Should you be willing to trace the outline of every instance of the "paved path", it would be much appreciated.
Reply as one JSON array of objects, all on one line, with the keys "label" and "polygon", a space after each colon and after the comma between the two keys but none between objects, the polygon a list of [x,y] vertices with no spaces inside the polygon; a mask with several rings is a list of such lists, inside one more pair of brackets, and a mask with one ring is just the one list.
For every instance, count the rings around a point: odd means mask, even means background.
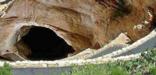
[{"label": "paved path", "polygon": [[56,67],[54,68],[14,68],[13,71],[13,75],[62,75],[62,73],[66,73],[66,72],[70,74],[66,74],[69,75],[70,75],[71,70],[73,69],[70,67]]}]

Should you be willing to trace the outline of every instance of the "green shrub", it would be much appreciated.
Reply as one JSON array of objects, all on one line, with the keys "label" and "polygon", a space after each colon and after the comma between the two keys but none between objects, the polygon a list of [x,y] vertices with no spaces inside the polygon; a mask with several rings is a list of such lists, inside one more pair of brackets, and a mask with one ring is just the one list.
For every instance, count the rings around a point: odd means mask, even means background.
[{"label": "green shrub", "polygon": [[5,63],[3,67],[0,68],[0,75],[12,75],[11,66],[10,68],[9,64]]},{"label": "green shrub", "polygon": [[156,66],[155,68],[151,68],[150,71],[151,75],[156,75]]},{"label": "green shrub", "polygon": [[127,61],[121,61],[111,62],[104,64],[100,64],[96,65],[92,64],[88,64],[83,66],[78,66],[74,65],[72,70],[70,74],[69,73],[67,74],[63,74],[66,75],[156,75],[156,49],[151,49],[153,50],[146,50],[148,51],[141,54],[141,58],[135,60]]}]

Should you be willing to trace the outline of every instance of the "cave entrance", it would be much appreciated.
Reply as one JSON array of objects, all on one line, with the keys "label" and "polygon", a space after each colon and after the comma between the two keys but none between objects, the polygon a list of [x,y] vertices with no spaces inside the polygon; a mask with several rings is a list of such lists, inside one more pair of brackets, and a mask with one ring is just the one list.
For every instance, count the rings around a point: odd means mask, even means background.
[{"label": "cave entrance", "polygon": [[27,34],[21,37],[20,41],[22,41],[24,45],[28,46],[29,47],[31,51],[29,55],[25,56],[29,59],[32,60],[54,60],[63,58],[67,57],[68,53],[70,53],[74,52],[74,49],[66,43],[63,39],[56,35],[56,33],[51,30],[51,29],[43,27],[33,26],[30,29],[29,27],[29,32],[27,32]]}]

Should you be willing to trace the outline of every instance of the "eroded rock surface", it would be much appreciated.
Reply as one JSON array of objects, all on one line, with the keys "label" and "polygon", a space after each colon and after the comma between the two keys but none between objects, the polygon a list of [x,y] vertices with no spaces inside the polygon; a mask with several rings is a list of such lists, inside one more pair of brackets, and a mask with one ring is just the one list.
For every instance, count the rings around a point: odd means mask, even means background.
[{"label": "eroded rock surface", "polygon": [[[2,10],[2,15],[0,19],[0,56],[11,53],[20,54],[18,48],[14,45],[20,40],[19,35],[22,35],[27,32],[22,32],[22,34],[17,34],[21,32],[20,29],[24,26],[39,26],[48,28],[52,30],[53,31],[75,50],[75,53],[81,52],[83,50],[88,48],[92,48],[97,49],[108,43],[112,40],[116,38],[120,33],[125,33],[132,41],[131,43],[145,36],[152,31],[155,26],[156,3],[156,2],[156,0],[13,0],[13,2],[8,5],[3,5],[0,7],[6,10]],[[5,7],[9,6],[7,9]],[[25,54],[28,55],[30,54]]]}]

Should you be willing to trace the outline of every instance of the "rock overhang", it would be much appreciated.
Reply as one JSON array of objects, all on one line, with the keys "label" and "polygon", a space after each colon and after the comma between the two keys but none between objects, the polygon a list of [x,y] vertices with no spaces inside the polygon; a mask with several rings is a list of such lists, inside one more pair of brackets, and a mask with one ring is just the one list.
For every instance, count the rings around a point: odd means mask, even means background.
[{"label": "rock overhang", "polygon": [[[51,31],[51,34],[47,34],[49,36],[46,37],[50,37],[50,36],[49,35],[55,35],[53,36],[55,37],[51,36],[52,40],[53,39],[55,40],[52,42],[56,43],[58,43],[54,41],[58,39],[54,39],[57,38],[58,38],[59,41],[60,39],[64,42],[62,46],[64,46],[64,48],[69,48],[65,46],[67,46],[68,45],[71,50],[69,50],[69,54],[70,53],[74,52],[74,49],[69,45],[68,44],[64,39],[63,41],[63,38],[58,36],[53,30],[52,27],[51,27],[48,25],[39,25],[36,23],[32,22],[29,22],[25,23],[20,23],[15,25],[17,26],[13,28],[13,30],[7,35],[11,37],[3,39],[7,41],[7,44],[4,44],[3,42],[3,48],[0,49],[6,49],[0,52],[3,54],[0,56],[4,57],[3,56],[12,60],[24,60],[24,58],[22,58],[26,56],[21,57],[23,55],[20,55],[20,51],[22,51],[22,49],[27,49],[28,52],[26,52],[27,55],[29,51],[31,51],[30,47],[29,49],[28,46],[25,45],[22,40],[23,40],[22,37],[24,37],[29,34],[30,30],[32,31],[35,30],[33,31],[38,33],[34,34],[36,33],[32,33],[35,35],[41,34],[41,36],[36,37],[36,39],[41,38],[40,40],[36,41],[35,42],[42,41],[42,42],[39,43],[42,43],[44,41],[41,40],[46,40],[51,38],[45,38],[43,38],[47,36],[45,35],[46,33],[44,33],[45,32],[47,31],[47,33],[49,32]],[[28,36],[30,37],[30,39],[34,37],[36,36],[31,35],[32,37]],[[15,58],[11,58],[13,54],[14,56],[15,54]],[[67,50],[67,55],[68,53],[68,49]],[[48,40],[47,43],[48,45]],[[43,33],[42,35],[42,31]],[[32,39],[31,41],[33,41]],[[42,45],[44,45],[43,43]],[[24,50],[23,52],[25,52]],[[10,57],[9,55],[10,53]],[[42,60],[41,58],[40,60]],[[35,41],[35,38],[34,39]],[[46,45],[46,42],[45,43]],[[46,50],[45,51],[46,53]]]}]

